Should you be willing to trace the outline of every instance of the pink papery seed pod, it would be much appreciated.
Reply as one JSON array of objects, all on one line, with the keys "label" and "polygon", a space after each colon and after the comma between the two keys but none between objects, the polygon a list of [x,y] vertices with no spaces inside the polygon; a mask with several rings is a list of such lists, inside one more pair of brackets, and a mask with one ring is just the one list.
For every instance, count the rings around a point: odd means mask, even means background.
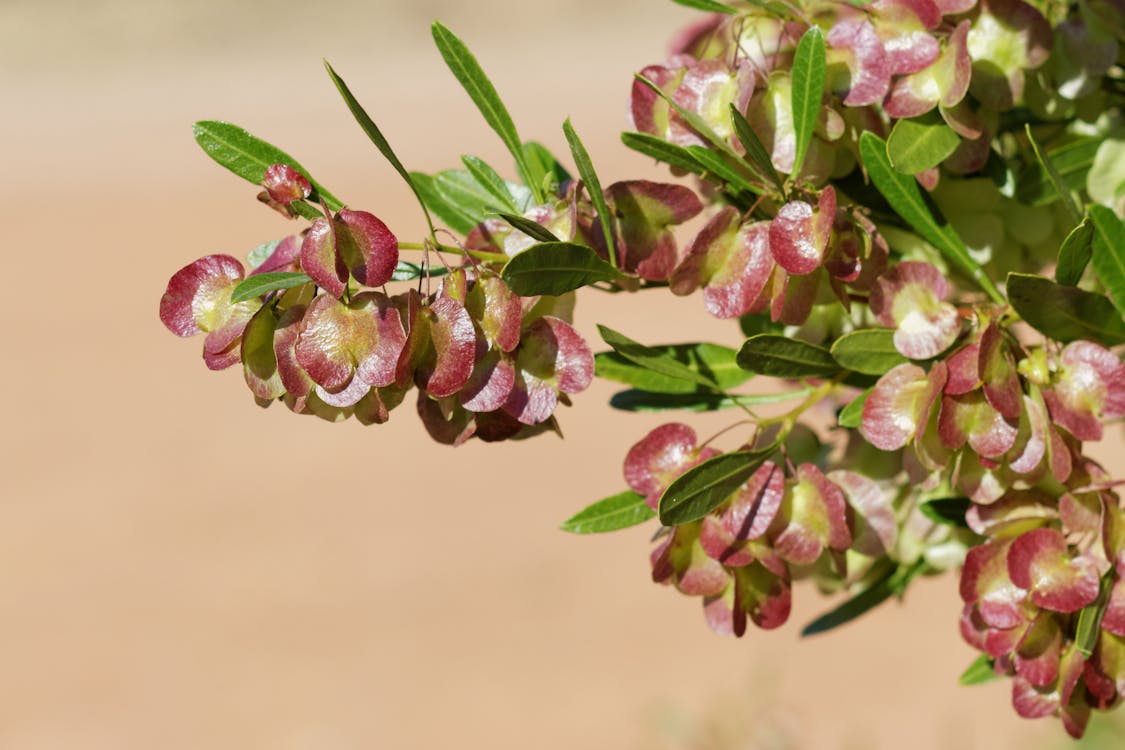
[{"label": "pink papery seed pod", "polygon": [[364,286],[379,287],[390,281],[399,259],[398,240],[382,221],[371,213],[341,209],[334,218],[337,251],[355,279]]},{"label": "pink papery seed pod", "polygon": [[702,285],[705,306],[712,315],[721,318],[732,318],[750,312],[765,288],[774,265],[769,244],[770,222],[742,223],[741,216],[735,208],[727,207],[714,216],[696,236],[689,247],[684,259],[672,274],[670,284],[672,293],[679,295],[689,294]]},{"label": "pink papery seed pod", "polygon": [[[604,191],[612,219],[619,267],[650,281],[665,281],[670,277],[677,263],[678,257],[675,237],[670,228],[692,219],[703,210],[703,204],[693,191],[683,186],[639,180],[613,183]],[[600,232],[593,232],[595,249],[608,257],[604,237]]]},{"label": "pink papery seed pod", "polygon": [[[729,109],[733,106],[740,112],[744,112],[756,85],[756,77],[747,61],[741,59],[733,68],[726,59],[709,59],[690,63],[671,98],[685,111],[698,115],[717,136],[728,141],[734,134]],[[708,140],[698,132],[674,109],[670,114],[669,141],[680,146],[695,145],[708,146]]]},{"label": "pink papery seed pod", "polygon": [[950,35],[944,48],[933,63],[909,75],[897,79],[891,88],[884,103],[884,108],[888,115],[897,118],[910,118],[922,115],[939,105],[945,108],[953,108],[963,100],[968,90],[972,73],[967,41],[970,25],[969,21],[962,21]]},{"label": "pink papery seed pod", "polygon": [[593,381],[594,359],[588,345],[572,326],[560,319],[552,316],[543,316],[533,321],[525,330],[515,357],[516,378],[510,396],[502,408],[524,425],[537,425],[547,421],[565,395],[581,392]]},{"label": "pink papery seed pod", "polygon": [[671,583],[682,593],[692,596],[713,596],[721,594],[727,587],[731,579],[730,574],[724,566],[707,555],[700,544],[699,537],[701,525],[698,521],[673,528],[659,547],[651,553],[653,581],[660,583]]},{"label": "pink papery seed pod", "polygon": [[361,399],[371,387],[384,387],[394,382],[395,365],[403,349],[406,339],[398,311],[391,300],[381,293],[368,292],[358,295],[347,304],[328,295],[318,296],[308,308],[299,327],[293,353],[297,364],[318,386],[317,396],[331,406],[344,407],[353,405]]},{"label": "pink papery seed pod", "polygon": [[888,451],[900,449],[921,437],[929,421],[932,408],[939,396],[947,378],[947,370],[944,363],[938,362],[933,365],[928,373],[919,366],[909,363],[899,365],[882,375],[864,404],[860,431],[866,440],[879,449]]},{"label": "pink papery seed pod", "polygon": [[1007,556],[1007,567],[1012,583],[1029,592],[1030,601],[1041,608],[1064,613],[1075,612],[1092,603],[1099,594],[1099,574],[1094,560],[1086,555],[1073,556],[1061,532],[1052,528],[1041,528],[1026,532],[1014,540]]},{"label": "pink papery seed pod", "polygon": [[203,257],[179,270],[172,276],[160,301],[160,319],[169,330],[182,338],[206,332],[204,344],[204,360],[209,369],[220,370],[233,365],[240,360],[239,342],[246,326],[263,304],[260,298],[232,304],[230,295],[244,278],[244,268],[238,260],[228,255],[216,254]]},{"label": "pink papery seed pod", "polygon": [[664,491],[673,481],[688,470],[708,459],[719,455],[719,451],[710,447],[699,447],[697,435],[691,427],[680,423],[669,423],[656,428],[631,447],[626,456],[623,467],[625,479],[629,487],[646,498],[648,505],[655,510]]},{"label": "pink papery seed pod", "polygon": [[774,549],[781,558],[792,564],[812,564],[827,550],[842,552],[851,547],[852,537],[846,518],[846,501],[843,491],[832,482],[814,464],[803,464],[797,468],[796,482],[789,484],[770,533]]},{"label": "pink papery seed pod", "polygon": [[804,275],[812,272],[820,267],[831,237],[837,206],[835,189],[830,185],[820,192],[816,209],[804,201],[791,201],[782,206],[769,226],[769,241],[771,253],[778,264],[791,274]]},{"label": "pink papery seed pod", "polygon": [[883,325],[895,328],[894,343],[897,350],[909,359],[922,360],[937,356],[954,343],[961,331],[961,319],[955,307],[943,301],[951,294],[952,288],[945,276],[931,264],[917,261],[903,261],[893,267],[877,281],[871,293],[869,302],[871,310]]},{"label": "pink papery seed pod", "polygon": [[891,83],[891,69],[883,43],[870,21],[862,18],[838,21],[829,31],[826,39],[831,48],[828,60],[843,62],[850,75],[833,86],[836,90],[847,92],[843,99],[843,104],[850,107],[863,107],[881,102],[886,95]]},{"label": "pink papery seed pod", "polygon": [[1047,60],[1053,43],[1051,26],[1035,7],[1021,0],[980,0],[980,11],[974,20],[967,37],[967,46],[972,63],[970,90],[976,99],[999,111],[1010,109],[1022,100],[1026,70],[1037,68]]},{"label": "pink papery seed pod", "polygon": [[440,399],[456,394],[468,381],[473,371],[477,346],[476,330],[466,308],[452,296],[441,294],[429,304],[424,304],[420,295],[412,289],[406,297],[406,314],[409,332],[394,367],[394,380],[400,388],[413,383],[433,398]]},{"label": "pink papery seed pod", "polygon": [[265,169],[264,178],[262,184],[271,200],[283,206],[288,206],[296,201],[308,198],[312,192],[312,187],[307,178],[291,166],[284,164],[274,164]]},{"label": "pink papery seed pod", "polygon": [[929,32],[941,23],[941,12],[932,0],[878,0],[870,6],[875,14],[875,29],[882,41],[887,57],[887,62],[892,75],[907,75],[921,71],[934,63],[940,55],[940,44]]},{"label": "pink papery seed pod", "polygon": [[1096,441],[1102,438],[1102,420],[1125,417],[1125,365],[1108,349],[1090,341],[1075,341],[1065,347],[1058,358],[1057,369],[1050,388],[1044,389],[1043,395],[1053,420],[1081,441]]}]

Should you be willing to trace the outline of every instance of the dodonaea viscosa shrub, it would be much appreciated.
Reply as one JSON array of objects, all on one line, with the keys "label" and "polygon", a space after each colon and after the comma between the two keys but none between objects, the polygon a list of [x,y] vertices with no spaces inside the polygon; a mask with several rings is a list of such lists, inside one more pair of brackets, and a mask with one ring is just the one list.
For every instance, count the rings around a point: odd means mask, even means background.
[{"label": "dodonaea viscosa shrub", "polygon": [[[1113,477],[1083,451],[1125,413],[1125,222],[1123,0],[878,0],[874,2],[677,0],[709,13],[675,38],[669,57],[641,69],[632,84],[626,145],[667,165],[677,182],[622,180],[604,185],[571,123],[563,124],[574,174],[541,144],[523,141],[497,93],[466,46],[442,24],[432,29],[440,53],[516,161],[514,181],[473,155],[438,175],[409,172],[339,75],[327,69],[356,120],[418,198],[430,231],[404,243],[377,216],[338,200],[289,155],[229,123],[197,122],[196,139],[213,159],[263,189],[258,199],[301,227],[249,253],[248,266],[228,255],[208,255],[175,273],[160,304],[161,320],[178,336],[204,333],[203,360],[212,370],[241,365],[255,401],[334,421],[384,422],[410,396],[430,435],[443,444],[522,438],[558,429],[558,410],[599,376],[630,386],[610,402],[620,410],[733,411],[732,450],[719,450],[681,417],[641,437],[624,455],[624,491],[591,505],[562,525],[576,534],[609,531],[659,518],[652,578],[701,599],[707,623],[723,635],[779,627],[789,618],[793,581],[806,578],[852,597],[806,627],[806,634],[831,629],[904,592],[914,578],[961,567],[961,633],[982,654],[961,679],[1011,678],[1014,707],[1024,717],[1059,715],[1072,736],[1081,736],[1092,710],[1111,708],[1125,695],[1125,517]],[[596,354],[571,325],[575,290],[698,295],[707,310],[748,336],[739,351],[704,342],[651,346],[603,325],[608,351]],[[811,430],[801,420],[818,403],[837,408],[831,434]],[[746,385],[755,376],[781,378],[787,387],[754,394]],[[767,418],[754,409],[788,401],[792,408]],[[677,226],[699,217],[694,236],[677,236]]]}]

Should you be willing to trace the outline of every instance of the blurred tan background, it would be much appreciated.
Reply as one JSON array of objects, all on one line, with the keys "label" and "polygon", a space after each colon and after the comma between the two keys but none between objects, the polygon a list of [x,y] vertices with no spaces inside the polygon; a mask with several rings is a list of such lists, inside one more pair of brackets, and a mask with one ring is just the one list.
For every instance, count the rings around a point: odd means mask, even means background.
[{"label": "blurred tan background", "polygon": [[[193,119],[233,120],[287,150],[351,205],[376,212],[403,238],[418,235],[423,224],[407,193],[352,121],[320,67],[326,55],[373,114],[410,168],[431,171],[454,165],[464,151],[506,166],[507,158],[431,47],[428,23],[440,17],[473,47],[508,103],[523,135],[565,152],[559,125],[570,114],[605,180],[659,173],[618,144],[632,71],[663,58],[666,37],[694,14],[665,0],[318,2],[0,0],[0,212],[4,216],[6,288],[0,384],[7,395],[0,441],[0,749],[90,749],[615,748],[1015,748],[1060,746],[1061,726],[1016,719],[1004,683],[958,690],[955,679],[974,655],[957,634],[958,599],[952,578],[917,584],[905,609],[893,604],[835,635],[799,642],[799,626],[830,603],[802,587],[788,628],[725,641],[707,631],[697,602],[648,583],[648,527],[605,537],[572,538],[557,524],[586,503],[622,488],[620,461],[629,445],[663,419],[610,414],[607,386],[596,384],[562,417],[567,439],[451,450],[429,443],[408,404],[384,427],[337,426],[255,407],[236,370],[209,374],[200,361],[200,341],[174,339],[157,320],[157,302],[171,272],[207,252],[243,253],[290,228],[254,200],[255,189],[213,165],[190,138]],[[737,332],[702,315],[700,302],[656,293],[644,298],[584,297],[578,313],[584,333],[603,319],[649,342],[702,338],[735,343]],[[722,422],[698,419],[702,432]]]}]

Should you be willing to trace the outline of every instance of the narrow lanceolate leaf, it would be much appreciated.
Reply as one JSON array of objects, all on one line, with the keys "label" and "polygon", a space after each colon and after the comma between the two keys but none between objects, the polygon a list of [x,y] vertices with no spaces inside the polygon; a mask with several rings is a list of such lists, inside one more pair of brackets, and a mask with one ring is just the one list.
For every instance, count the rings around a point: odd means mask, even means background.
[{"label": "narrow lanceolate leaf", "polygon": [[462,161],[468,171],[482,188],[495,199],[497,205],[511,212],[516,212],[520,210],[508,189],[502,177],[489,165],[477,157],[470,155],[463,155]]},{"label": "narrow lanceolate leaf", "polygon": [[514,228],[540,242],[560,242],[559,238],[557,237],[544,226],[532,220],[525,217],[507,213],[500,213],[497,215]]},{"label": "narrow lanceolate leaf", "polygon": [[411,172],[410,176],[425,206],[442,222],[450,229],[461,235],[467,235],[480,222],[474,220],[475,217],[469,214],[451,202],[438,190],[436,177],[418,172]]},{"label": "narrow lanceolate leaf", "polygon": [[738,451],[717,456],[694,467],[675,480],[663,493],[659,502],[659,518],[664,525],[674,526],[692,522],[701,518],[721,504],[756,471],[775,450],[775,445],[759,451]]},{"label": "narrow lanceolate leaf", "polygon": [[1091,259],[1094,270],[1105,287],[1120,316],[1125,316],[1125,225],[1110,208],[1100,205],[1094,205],[1088,210],[1095,229]]},{"label": "narrow lanceolate leaf", "polygon": [[826,65],[826,53],[824,35],[819,26],[813,25],[802,37],[797,46],[792,68],[792,85],[791,100],[794,128],[796,135],[796,149],[792,175],[799,174],[813,134],[820,111],[824,92]]},{"label": "narrow lanceolate leaf", "polygon": [[894,331],[889,329],[864,329],[842,336],[832,344],[831,353],[835,360],[845,369],[864,374],[880,376],[894,367],[909,360],[896,349],[894,342]]},{"label": "narrow lanceolate leaf", "polygon": [[331,209],[336,210],[343,204],[312,178],[309,174],[295,159],[276,147],[254,136],[245,130],[233,124],[220,121],[200,121],[193,124],[193,132],[196,141],[212,159],[235,174],[252,183],[259,184],[264,180],[266,169],[275,164],[286,164],[299,172],[308,179],[316,192],[310,197],[315,201],[319,195]]},{"label": "narrow lanceolate leaf", "polygon": [[523,149],[531,170],[535,172],[540,172],[544,174],[544,194],[549,195],[557,193],[559,186],[571,180],[571,175],[548,149],[540,143],[533,141],[524,143]]},{"label": "narrow lanceolate leaf", "polygon": [[840,411],[837,418],[838,424],[842,427],[850,429],[857,429],[861,426],[863,414],[864,406],[869,396],[873,393],[874,387],[868,389],[855,398],[845,407]]},{"label": "narrow lanceolate leaf", "polygon": [[1087,659],[1091,656],[1097,643],[1102,623],[1109,601],[1113,586],[1113,580],[1112,573],[1101,579],[1099,597],[1095,602],[1082,609],[1079,615],[1075,640],[1076,647]]},{"label": "narrow lanceolate leaf", "polygon": [[[693,372],[701,374],[724,389],[733,388],[747,381],[753,375],[738,366],[736,359],[737,352],[727,347],[708,343],[698,343],[661,346],[647,348],[657,353],[665,354],[688,368]],[[697,389],[699,382],[665,374],[635,363],[616,351],[599,353],[595,357],[596,375],[604,379],[626,384],[645,391],[673,394],[691,393]]]},{"label": "narrow lanceolate leaf", "polygon": [[587,150],[577,134],[568,118],[564,123],[563,130],[580,177],[585,184],[591,200],[598,216],[606,247],[609,251],[610,262],[615,268],[619,265],[615,246],[610,214],[600,182]]},{"label": "narrow lanceolate leaf", "polygon": [[629,132],[622,132],[621,141],[626,147],[673,167],[697,174],[702,174],[705,170],[685,148],[672,144],[658,137],[643,133]]},{"label": "narrow lanceolate leaf", "polygon": [[812,621],[801,631],[802,638],[829,631],[854,620],[894,596],[901,593],[912,578],[919,572],[924,563],[920,561],[909,567],[892,566],[867,587],[837,607]]},{"label": "narrow lanceolate leaf", "polygon": [[703,374],[687,364],[679,361],[671,354],[660,349],[646,346],[606,326],[598,325],[599,332],[602,338],[616,353],[637,366],[666,377],[694,383],[717,391],[722,390],[714,379]]},{"label": "narrow lanceolate leaf", "polygon": [[330,77],[352,114],[361,128],[380,152],[406,183],[413,193],[421,206],[432,232],[433,223],[425,202],[411,176],[407,171],[374,121],[360,104],[342,78],[337,74],[326,59],[324,65]]},{"label": "narrow lanceolate leaf", "polygon": [[781,177],[774,166],[770,155],[744,116],[735,105],[731,103],[730,110],[734,131],[746,152],[746,158],[764,180],[775,185],[779,190],[783,190],[784,185]]},{"label": "narrow lanceolate leaf", "polygon": [[739,352],[737,361],[741,367],[755,373],[776,377],[794,378],[803,377],[833,377],[843,370],[827,349],[799,340],[773,334],[759,334],[746,340]]},{"label": "narrow lanceolate leaf", "polygon": [[566,521],[560,526],[562,530],[577,534],[605,533],[634,526],[653,518],[656,514],[647,504],[644,496],[629,489],[615,495],[607,497],[589,506]]},{"label": "narrow lanceolate leaf", "polygon": [[972,504],[969,498],[959,497],[931,499],[919,505],[919,509],[925,516],[936,523],[961,528],[969,528],[966,518],[966,514]]},{"label": "narrow lanceolate leaf", "polygon": [[598,256],[592,249],[578,244],[562,242],[548,242],[534,246],[514,257],[504,268],[501,274],[502,278],[515,293],[522,296],[548,295],[557,296],[590,284],[602,281],[612,281],[621,278],[621,274]]},{"label": "narrow lanceolate leaf", "polygon": [[702,168],[708,173],[703,176],[721,184],[732,194],[737,194],[741,192],[748,192],[759,195],[763,190],[752,182],[724,157],[709,148],[697,145],[690,145],[685,148]]},{"label": "narrow lanceolate leaf", "polygon": [[[1104,139],[1099,137],[1083,137],[1071,141],[1053,149],[1047,149],[1044,154],[1050,161],[1067,191],[1081,190],[1085,187],[1087,174],[1093,164],[1100,145]],[[1052,178],[1047,172],[1043,165],[1037,162],[1026,169],[1018,176],[1016,196],[1021,202],[1037,206],[1047,205],[1061,198],[1052,182]]]},{"label": "narrow lanceolate leaf", "polygon": [[783,393],[740,395],[723,395],[708,391],[696,391],[688,393],[668,393],[654,392],[636,389],[630,389],[614,394],[610,400],[610,407],[620,410],[631,412],[662,412],[674,410],[694,412],[707,412],[739,407],[748,407],[772,404],[805,397],[812,393],[812,389],[803,389]]},{"label": "narrow lanceolate leaf", "polygon": [[307,274],[298,273],[275,272],[277,273],[264,273],[252,276],[243,281],[232,291],[231,302],[235,304],[261,296],[272,291],[290,288],[311,282],[311,278]]},{"label": "narrow lanceolate leaf", "polygon": [[399,261],[392,276],[392,281],[404,281],[413,280],[424,276],[433,277],[439,277],[447,274],[449,271],[444,267],[432,268],[427,269],[418,264],[405,261]]},{"label": "narrow lanceolate leaf", "polygon": [[730,14],[736,14],[740,11],[732,7],[716,0],[671,0],[676,4],[691,8],[697,9],[710,12]]},{"label": "narrow lanceolate leaf", "polygon": [[644,76],[636,73],[634,78],[650,89],[662,99],[686,122],[717,151],[734,160],[738,160],[738,156],[730,147],[725,139],[718,135],[701,115],[685,108],[659,86]]},{"label": "narrow lanceolate leaf", "polygon": [[1032,147],[1037,160],[1048,180],[1076,224],[1080,223],[1083,219],[1082,211],[1071,190],[1066,184],[1060,172],[1032,134],[1031,126],[1028,122],[1025,126],[1026,135]]},{"label": "narrow lanceolate leaf", "polygon": [[997,303],[1003,303],[1005,299],[977,262],[973,260],[963,242],[948,223],[937,218],[926,203],[914,177],[895,172],[887,155],[885,142],[869,130],[860,136],[860,150],[863,164],[876,187],[894,210],[922,237],[941,251],[951,263],[973,280]]},{"label": "narrow lanceolate leaf", "polygon": [[1093,340],[1105,346],[1114,346],[1125,343],[1125,323],[1113,305],[1104,295],[1087,292],[1076,287],[1059,285],[1041,276],[1013,273],[1008,275],[1007,288],[1009,302],[1023,320],[1050,338],[1065,343],[1082,339]]},{"label": "narrow lanceolate leaf", "polygon": [[1055,273],[1055,279],[1059,284],[1075,286],[1079,283],[1091,259],[1095,228],[1089,217],[1085,217],[1065,238],[1059,250]]},{"label": "narrow lanceolate leaf", "polygon": [[998,679],[1000,675],[996,673],[993,660],[986,654],[982,654],[963,672],[959,679],[959,684],[963,686],[970,686],[984,684]]},{"label": "narrow lanceolate leaf", "polygon": [[527,186],[532,190],[537,204],[545,201],[542,190],[543,176],[527,158],[514,123],[493,85],[467,46],[451,31],[439,22],[435,22],[432,28],[433,39],[448,67],[476,105],[487,123],[497,134],[513,156],[521,176]]},{"label": "narrow lanceolate leaf", "polygon": [[894,169],[902,174],[913,175],[924,171],[940,164],[955,151],[960,143],[960,137],[934,112],[930,116],[898,120],[887,140],[887,152]]}]

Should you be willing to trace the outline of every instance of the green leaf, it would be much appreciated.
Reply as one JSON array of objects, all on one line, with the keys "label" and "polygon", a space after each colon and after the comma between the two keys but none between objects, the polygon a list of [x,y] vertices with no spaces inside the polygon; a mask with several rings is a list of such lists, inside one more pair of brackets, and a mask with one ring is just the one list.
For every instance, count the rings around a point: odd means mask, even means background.
[{"label": "green leaf", "polygon": [[977,262],[973,260],[959,236],[943,219],[939,220],[927,204],[914,178],[897,172],[893,169],[887,156],[886,145],[880,138],[870,131],[864,131],[860,137],[860,150],[863,164],[876,187],[894,210],[922,237],[940,250],[947,259],[981,286],[996,303],[1003,303],[1003,298],[999,291]]},{"label": "green leaf", "polygon": [[768,333],[779,334],[783,333],[785,326],[779,322],[772,321],[768,313],[748,313],[739,317],[739,327],[743,335],[748,337],[763,333]]},{"label": "green leaf", "polygon": [[634,78],[650,89],[668,104],[690,127],[711,144],[715,150],[736,162],[740,161],[738,155],[731,149],[726,140],[715,132],[701,115],[685,108],[659,86],[642,75],[635,73]]},{"label": "green leaf", "polygon": [[563,125],[563,130],[580,177],[585,184],[593,205],[597,213],[611,264],[618,268],[617,253],[611,221],[611,217],[600,182],[588,152],[568,118]]},{"label": "green leaf", "polygon": [[577,534],[605,533],[634,526],[654,518],[657,514],[646,504],[645,497],[629,489],[613,496],[607,497],[589,506],[566,521],[560,526],[562,530]]},{"label": "green leaf", "polygon": [[535,141],[525,143],[523,147],[525,155],[533,172],[541,172],[545,175],[543,183],[543,191],[546,196],[557,195],[559,186],[571,180],[571,175],[546,147]]},{"label": "green leaf", "polygon": [[476,105],[487,123],[497,134],[514,158],[518,170],[525,184],[533,191],[537,205],[545,202],[542,186],[545,174],[538,171],[538,167],[528,160],[514,123],[496,90],[467,46],[451,31],[439,22],[434,22],[432,29],[433,39],[446,64]]},{"label": "green leaf", "polygon": [[[747,381],[752,375],[738,366],[736,359],[736,351],[727,347],[706,343],[645,347],[654,353],[666,355],[724,389],[733,388]],[[597,377],[626,384],[645,391],[673,394],[683,394],[695,392],[699,384],[697,380],[671,376],[637,364],[617,351],[599,353],[595,357],[595,370]]]},{"label": "green leaf", "polygon": [[854,620],[882,603],[893,596],[900,595],[909,583],[924,568],[925,562],[920,560],[910,566],[892,565],[868,586],[835,608],[809,623],[802,631],[802,638],[829,631]]},{"label": "green leaf", "polygon": [[753,183],[724,157],[708,147],[696,145],[690,145],[685,148],[702,168],[706,170],[705,178],[719,183],[731,193],[736,195],[741,192],[748,192],[754,194],[759,194],[763,192],[761,188]]},{"label": "green leaf", "polygon": [[[309,197],[314,203],[322,197],[330,210],[338,210],[343,204],[316,181],[295,159],[276,147],[254,136],[245,130],[233,124],[220,121],[199,121],[193,124],[193,134],[198,144],[213,160],[233,173],[254,184],[262,184],[267,168],[275,164],[286,164],[299,172],[308,179],[315,192]],[[320,215],[316,208],[302,200],[291,204],[306,218],[315,218]]]},{"label": "green leaf", "polygon": [[730,110],[734,131],[746,152],[746,159],[765,181],[771,182],[781,191],[784,187],[784,182],[774,166],[770,155],[748,122],[735,105],[731,103]]},{"label": "green leaf", "polygon": [[544,226],[536,222],[521,216],[505,213],[499,213],[498,215],[514,228],[533,238],[540,242],[559,242],[560,240]]},{"label": "green leaf", "polygon": [[521,208],[517,205],[505,182],[495,170],[485,162],[477,157],[470,155],[462,155],[462,161],[470,175],[472,175],[479,186],[497,201],[496,205],[516,213],[520,212]]},{"label": "green leaf", "polygon": [[1079,283],[1092,256],[1092,251],[1095,229],[1089,217],[1085,217],[1066,237],[1059,250],[1055,274],[1056,281],[1060,284],[1071,286],[1075,286]]},{"label": "green leaf", "polygon": [[676,4],[687,7],[711,12],[729,14],[736,14],[740,11],[732,7],[716,0],[671,0]]},{"label": "green leaf", "polygon": [[1081,610],[1078,621],[1075,639],[1075,644],[1081,654],[1087,658],[1091,656],[1096,646],[1103,618],[1108,606],[1113,587],[1113,572],[1111,571],[1101,578],[1099,596],[1095,601]]},{"label": "green leaf", "polygon": [[824,36],[819,26],[813,24],[798,43],[791,71],[792,77],[791,101],[796,142],[796,150],[793,168],[791,174],[795,176],[800,173],[822,106],[826,69],[826,53]]},{"label": "green leaf", "polygon": [[1104,295],[1087,292],[1076,287],[1059,285],[1041,276],[1013,273],[1008,275],[1007,290],[1010,303],[1023,320],[1048,337],[1064,343],[1082,339],[1090,339],[1108,347],[1125,343],[1125,323],[1111,302]]},{"label": "green leaf", "polygon": [[963,686],[970,686],[984,684],[998,679],[1000,675],[995,672],[993,659],[986,654],[982,654],[963,672],[959,679],[959,684]]},{"label": "green leaf", "polygon": [[482,186],[470,172],[457,170],[446,170],[434,176],[434,187],[441,198],[474,226],[484,221],[498,209],[498,202],[491,192]]},{"label": "green leaf", "polygon": [[701,174],[706,171],[685,148],[669,143],[658,137],[643,133],[631,132],[623,132],[621,136],[621,141],[626,147],[673,167],[697,174]]},{"label": "green leaf", "polygon": [[935,523],[960,528],[969,528],[966,519],[966,514],[971,506],[971,501],[964,497],[950,497],[948,498],[937,498],[924,502],[919,505],[920,512]]},{"label": "green leaf", "polygon": [[572,290],[600,281],[615,281],[623,276],[588,247],[568,242],[548,242],[536,245],[512,258],[502,270],[502,278],[516,294],[527,297],[541,295],[558,296]]},{"label": "green leaf", "polygon": [[606,326],[598,325],[599,332],[603,340],[620,356],[639,367],[669,378],[690,382],[718,391],[723,390],[713,378],[706,376],[689,365],[679,361],[671,354],[658,348],[646,346]]},{"label": "green leaf", "polygon": [[694,467],[676,479],[664,492],[659,501],[659,518],[664,525],[673,526],[688,523],[699,519],[721,504],[759,468],[776,449],[776,444],[762,450],[754,451],[743,450],[724,454],[710,459]]},{"label": "green leaf", "polygon": [[1100,205],[1091,205],[1088,211],[1095,228],[1091,262],[1096,273],[1121,317],[1125,315],[1125,225],[1110,208]]},{"label": "green leaf", "polygon": [[759,334],[746,339],[737,356],[738,364],[744,369],[764,375],[787,378],[810,377],[831,377],[841,373],[841,368],[828,349],[796,339],[774,334]]},{"label": "green leaf", "polygon": [[903,174],[914,175],[939,165],[956,150],[962,140],[935,112],[918,118],[898,120],[887,140],[887,154],[895,170]]},{"label": "green leaf", "polygon": [[398,173],[414,194],[422,208],[432,234],[433,230],[433,222],[422,196],[411,177],[376,124],[354,96],[348,86],[334,70],[327,60],[323,60],[325,67],[330,77],[352,114],[361,128],[380,152]]},{"label": "green leaf", "polygon": [[636,412],[661,412],[675,410],[694,412],[714,411],[731,408],[773,404],[807,396],[812,393],[812,389],[805,389],[781,393],[742,395],[723,395],[701,389],[690,393],[664,393],[633,389],[618,392],[611,397],[610,406],[621,411]]},{"label": "green leaf", "polygon": [[424,203],[433,214],[443,223],[455,232],[461,235],[467,235],[479,222],[472,216],[446,199],[438,189],[436,177],[418,172],[411,172],[410,175]]},{"label": "green leaf", "polygon": [[1041,147],[1032,132],[1030,123],[1025,123],[1025,131],[1039,165],[1046,175],[1048,180],[1076,224],[1082,222],[1083,214],[1074,196],[1050,158]]},{"label": "green leaf", "polygon": [[302,285],[311,281],[310,277],[303,273],[275,272],[254,275],[240,282],[231,293],[231,302],[235,304],[256,298],[272,291],[286,289]]},{"label": "green leaf", "polygon": [[[1048,158],[1068,191],[1082,191],[1085,187],[1087,174],[1093,164],[1099,147],[1104,139],[1098,137],[1080,137],[1058,147],[1046,150],[1043,155]],[[1059,200],[1060,196],[1052,183],[1052,178],[1038,161],[1023,170],[1018,178],[1016,196],[1021,202],[1037,206],[1044,206]]]},{"label": "green leaf", "polygon": [[864,406],[868,398],[874,390],[874,386],[864,391],[840,411],[837,417],[838,424],[842,427],[850,429],[858,429],[861,425]]},{"label": "green leaf", "polygon": [[432,268],[426,269],[421,265],[405,261],[399,261],[394,272],[392,274],[392,280],[397,281],[404,281],[413,280],[425,276],[432,277],[438,277],[446,275],[449,271],[443,267]]},{"label": "green leaf", "polygon": [[834,359],[845,369],[864,374],[880,376],[896,366],[909,360],[894,347],[894,331],[887,329],[863,329],[842,336],[833,343],[830,352]]}]

